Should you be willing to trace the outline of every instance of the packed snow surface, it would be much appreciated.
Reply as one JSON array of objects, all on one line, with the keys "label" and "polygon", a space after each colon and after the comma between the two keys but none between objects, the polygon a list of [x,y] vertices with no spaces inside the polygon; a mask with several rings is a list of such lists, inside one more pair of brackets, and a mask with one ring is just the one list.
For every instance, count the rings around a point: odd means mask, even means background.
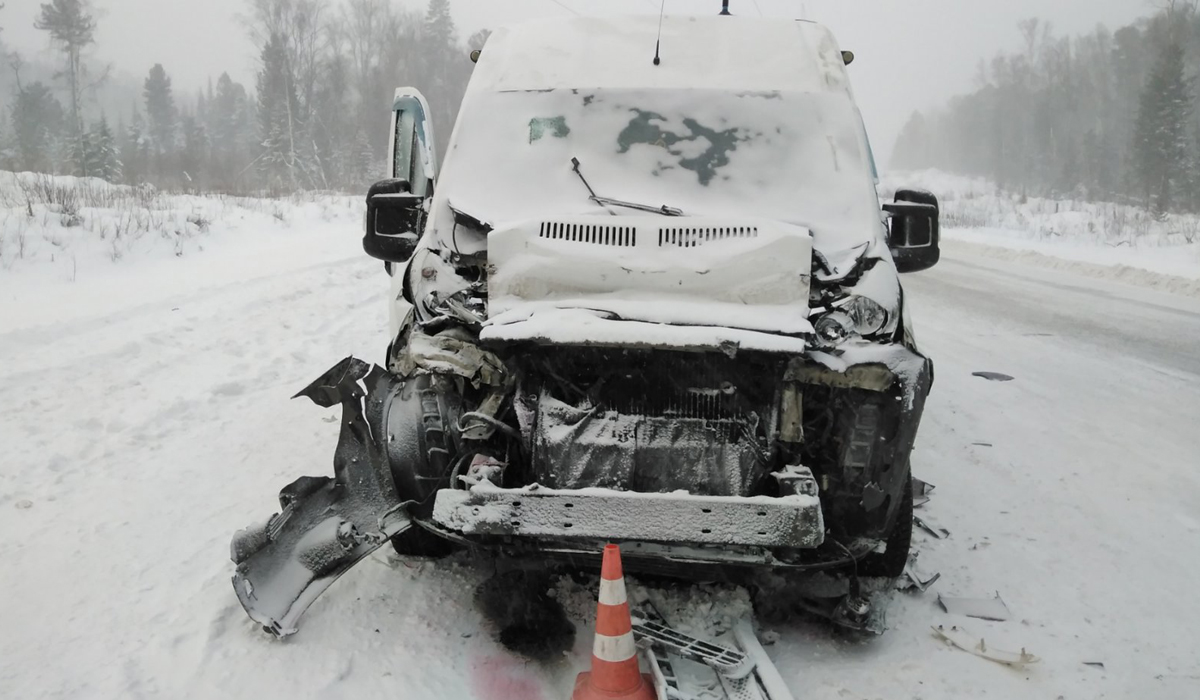
[{"label": "packed snow surface", "polygon": [[[229,539],[233,532],[277,509],[277,490],[302,474],[330,475],[338,412],[287,398],[348,353],[379,362],[386,346],[387,288],[381,264],[360,254],[360,205],[336,199],[222,205],[219,200],[180,198],[225,213],[191,235],[181,256],[159,229],[114,261],[82,226],[27,229],[72,235],[76,274],[52,242],[0,270],[0,618],[0,696],[7,698],[469,698],[479,700],[561,700],[589,659],[595,587],[563,579],[555,590],[580,628],[572,651],[554,664],[534,664],[514,657],[494,642],[472,602],[473,590],[492,568],[463,554],[438,563],[401,559],[381,548],[313,604],[298,634],[281,643],[246,619],[230,587]],[[1200,575],[1200,436],[1200,303],[1195,299],[988,256],[952,245],[937,269],[903,278],[921,344],[937,360],[937,375],[914,458],[915,473],[938,486],[920,515],[952,533],[943,541],[917,533],[921,566],[943,574],[930,593],[897,598],[885,637],[862,642],[835,634],[823,623],[797,620],[765,629],[769,653],[798,699],[1127,698],[1174,700],[1200,696],[1200,616],[1191,604]],[[656,603],[674,613],[691,613],[696,631],[746,605],[735,590],[683,586]],[[1043,662],[1020,672],[945,646],[929,632],[937,624],[960,625],[1000,649],[1027,649]],[[1006,623],[954,618],[937,606],[936,593],[986,598],[999,590],[1014,616]],[[16,202],[5,205],[6,232],[28,213]],[[974,371],[1000,371],[1015,378],[1002,384],[971,376]]]}]

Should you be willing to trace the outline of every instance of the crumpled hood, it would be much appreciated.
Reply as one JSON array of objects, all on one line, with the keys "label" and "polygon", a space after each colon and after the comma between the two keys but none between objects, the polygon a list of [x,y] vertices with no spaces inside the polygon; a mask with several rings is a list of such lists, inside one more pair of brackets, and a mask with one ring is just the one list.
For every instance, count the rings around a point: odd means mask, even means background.
[{"label": "crumpled hood", "polygon": [[[807,318],[812,259],[811,236],[806,229],[773,221],[651,216],[611,217],[579,216],[526,221],[489,233],[488,264],[488,328],[528,322],[537,315],[559,310],[588,310],[598,318],[680,326],[724,328],[787,335],[809,334],[812,328]],[[543,328],[539,337],[550,341]]]}]

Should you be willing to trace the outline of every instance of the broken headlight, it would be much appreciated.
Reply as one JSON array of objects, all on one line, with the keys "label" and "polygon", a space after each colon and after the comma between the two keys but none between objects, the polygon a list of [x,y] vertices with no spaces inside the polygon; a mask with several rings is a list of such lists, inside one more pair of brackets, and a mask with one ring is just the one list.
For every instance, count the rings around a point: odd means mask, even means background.
[{"label": "broken headlight", "polygon": [[889,319],[888,310],[878,303],[866,296],[851,295],[848,302],[839,307],[852,319],[855,331],[858,335],[865,337],[876,334],[886,326]]},{"label": "broken headlight", "polygon": [[819,346],[829,348],[838,345],[853,335],[861,337],[869,337],[878,333],[887,326],[890,316],[888,310],[878,303],[865,296],[852,295],[846,299],[836,304],[834,309],[820,317],[813,325]]},{"label": "broken headlight", "polygon": [[848,338],[854,332],[854,323],[849,315],[839,310],[836,310],[826,314],[817,320],[814,326],[819,346],[828,348],[836,346]]}]

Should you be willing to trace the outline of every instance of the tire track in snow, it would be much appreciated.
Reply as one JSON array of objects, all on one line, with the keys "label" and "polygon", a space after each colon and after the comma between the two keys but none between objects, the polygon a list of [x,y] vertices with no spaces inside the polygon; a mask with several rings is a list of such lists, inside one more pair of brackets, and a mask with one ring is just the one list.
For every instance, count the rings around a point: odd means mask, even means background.
[{"label": "tire track in snow", "polygon": [[[297,390],[334,360],[308,353],[314,339],[374,338],[385,325],[382,290],[332,313],[321,311],[330,301],[313,297],[332,294],[334,299],[372,284],[365,269],[343,279],[322,267],[308,270],[308,279],[287,274],[272,285],[256,284],[242,302],[230,299],[225,291],[213,298],[198,298],[174,324],[163,324],[161,314],[141,313],[137,326],[121,328],[123,345],[86,354],[90,346],[88,332],[74,345],[67,339],[58,347],[60,353],[79,353],[66,364],[7,373],[2,380],[12,398],[0,411],[7,430],[18,434],[8,444],[24,444],[35,468],[37,454],[55,455],[62,442],[60,429],[68,426],[75,438],[86,437],[79,452],[52,457],[52,463],[94,459],[118,448],[154,442],[212,402],[237,401],[252,388],[271,389],[284,386]],[[5,478],[21,478],[23,470],[6,470]],[[99,412],[78,412],[79,405],[103,409]],[[273,334],[279,337],[275,343],[262,342]],[[55,422],[44,421],[46,415],[56,416]]]},{"label": "tire track in snow", "polygon": [[[51,675],[31,688],[105,697],[172,694],[157,679],[172,678],[172,667],[202,664],[209,637],[222,635],[230,617],[242,615],[228,589],[228,539],[233,530],[268,512],[270,494],[299,474],[328,472],[337,429],[319,420],[322,413],[287,398],[345,352],[384,347],[386,281],[375,266],[361,260],[355,265],[326,265],[134,309],[85,328],[59,326],[64,335],[45,352],[35,353],[3,370],[6,401],[0,409],[0,440],[8,449],[0,480],[0,554],[6,562],[2,587],[12,600],[42,601],[31,607],[3,611],[5,629],[73,629],[72,618],[105,619],[104,626],[156,631],[160,636],[120,635],[113,648],[66,666],[50,662]],[[57,649],[80,644],[39,634],[20,651],[0,641],[0,657],[58,659]],[[257,468],[265,474],[255,482],[254,505],[239,501],[238,472]],[[215,601],[216,618],[198,625],[189,604],[204,594]],[[47,558],[25,543],[42,541],[46,532],[60,542],[61,557]],[[262,468],[261,460],[290,449],[294,458]],[[307,436],[288,436],[288,425],[306,426]],[[87,586],[55,586],[83,574]],[[164,648],[170,661],[156,667],[152,657]],[[16,510],[9,501],[30,500],[33,508]],[[95,590],[109,591],[109,599],[96,599]],[[115,668],[105,661],[124,658]]]},{"label": "tire track in snow", "polygon": [[[277,275],[260,276],[250,280],[200,289],[194,292],[115,311],[100,318],[80,323],[70,321],[0,333],[0,349],[5,357],[16,359],[0,367],[0,377],[9,377],[16,373],[50,370],[104,351],[117,352],[128,347],[129,338],[165,338],[176,332],[190,332],[189,314],[178,312],[196,305],[231,303],[239,305],[236,311],[243,312],[253,310],[255,289],[276,287],[292,279],[294,300],[299,301],[323,290],[302,286],[299,280],[324,271],[332,279],[334,272],[352,267],[354,281],[363,289],[371,288],[368,280],[379,269],[359,257],[311,266]],[[284,294],[270,292],[272,301],[283,301]],[[147,324],[161,333],[148,334]],[[231,308],[230,319],[236,323],[237,315]]]}]

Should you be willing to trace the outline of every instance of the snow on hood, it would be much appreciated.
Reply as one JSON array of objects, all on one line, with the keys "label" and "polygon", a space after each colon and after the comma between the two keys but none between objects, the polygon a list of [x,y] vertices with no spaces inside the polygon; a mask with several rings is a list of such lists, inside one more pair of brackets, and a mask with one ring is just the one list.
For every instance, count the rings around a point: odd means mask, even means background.
[{"label": "snow on hood", "polygon": [[450,206],[496,226],[526,219],[575,214],[624,215],[638,212],[597,206],[570,165],[578,157],[582,172],[599,196],[682,209],[685,215],[768,218],[811,229],[818,250],[840,252],[879,237],[882,231],[869,149],[836,42],[825,28],[806,22],[720,18],[666,18],[663,28],[662,66],[651,64],[658,18],[582,18],[536,22],[498,31],[489,40],[465,98],[432,209],[430,225],[439,247],[469,254],[486,248],[485,234],[454,223]]}]

